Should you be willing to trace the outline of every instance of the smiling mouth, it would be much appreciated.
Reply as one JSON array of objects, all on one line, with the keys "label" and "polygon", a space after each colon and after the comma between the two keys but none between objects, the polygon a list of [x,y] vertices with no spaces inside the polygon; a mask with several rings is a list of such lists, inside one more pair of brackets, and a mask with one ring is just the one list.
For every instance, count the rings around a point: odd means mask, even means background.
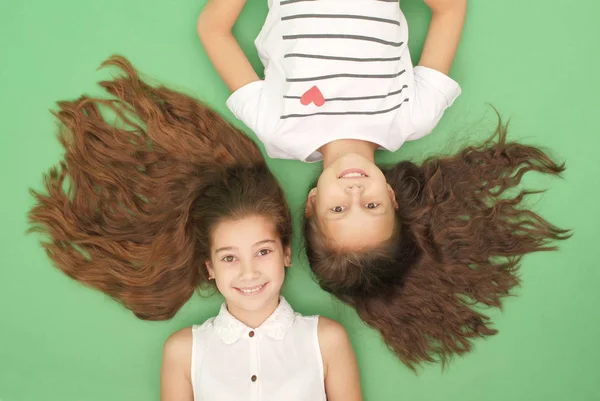
[{"label": "smiling mouth", "polygon": [[368,176],[363,170],[357,169],[350,169],[343,171],[338,177],[338,179],[355,178],[367,178]]},{"label": "smiling mouth", "polygon": [[257,295],[262,292],[265,287],[268,283],[264,283],[264,284],[252,287],[240,288],[234,287],[237,291],[246,296],[252,296]]}]

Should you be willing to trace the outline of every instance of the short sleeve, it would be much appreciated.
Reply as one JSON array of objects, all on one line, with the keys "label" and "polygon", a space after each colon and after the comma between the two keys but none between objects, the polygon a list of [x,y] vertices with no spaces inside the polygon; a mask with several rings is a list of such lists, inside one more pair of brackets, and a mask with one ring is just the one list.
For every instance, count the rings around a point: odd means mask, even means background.
[{"label": "short sleeve", "polygon": [[414,98],[411,105],[414,131],[405,140],[416,140],[430,133],[435,128],[442,117],[446,109],[450,107],[461,93],[461,89],[458,83],[448,76],[436,70],[422,66],[418,66],[414,68],[415,91]]},{"label": "short sleeve", "polygon": [[260,80],[249,83],[235,91],[227,100],[226,105],[233,114],[254,132],[258,132],[259,116],[259,102],[263,92],[264,81]]}]

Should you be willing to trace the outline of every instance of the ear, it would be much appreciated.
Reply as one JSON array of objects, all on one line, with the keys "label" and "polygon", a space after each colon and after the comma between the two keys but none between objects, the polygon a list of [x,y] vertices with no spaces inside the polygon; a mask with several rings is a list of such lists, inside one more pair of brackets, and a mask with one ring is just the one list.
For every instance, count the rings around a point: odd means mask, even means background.
[{"label": "ear", "polygon": [[305,215],[306,217],[310,217],[313,215],[314,205],[315,200],[317,192],[317,188],[315,187],[316,188],[312,188],[308,194],[306,204],[305,211]]},{"label": "ear", "polygon": [[396,210],[399,208],[395,195],[395,192],[392,187],[388,184],[387,185],[388,193],[390,197],[390,199],[393,205]]},{"label": "ear", "polygon": [[209,275],[209,280],[213,280],[215,279],[214,270],[210,261],[206,261],[205,264],[206,267]]},{"label": "ear", "polygon": [[284,265],[287,267],[291,267],[292,263],[291,262],[291,247],[288,245],[284,250]]}]

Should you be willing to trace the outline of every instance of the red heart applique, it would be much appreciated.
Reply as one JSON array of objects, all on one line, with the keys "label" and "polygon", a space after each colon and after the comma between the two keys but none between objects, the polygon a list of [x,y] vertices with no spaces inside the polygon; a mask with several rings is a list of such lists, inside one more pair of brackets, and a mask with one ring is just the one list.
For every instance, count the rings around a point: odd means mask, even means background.
[{"label": "red heart applique", "polygon": [[319,107],[320,107],[325,103],[325,99],[323,95],[319,89],[314,85],[312,88],[305,92],[302,96],[300,100],[302,105],[306,106],[312,103]]}]

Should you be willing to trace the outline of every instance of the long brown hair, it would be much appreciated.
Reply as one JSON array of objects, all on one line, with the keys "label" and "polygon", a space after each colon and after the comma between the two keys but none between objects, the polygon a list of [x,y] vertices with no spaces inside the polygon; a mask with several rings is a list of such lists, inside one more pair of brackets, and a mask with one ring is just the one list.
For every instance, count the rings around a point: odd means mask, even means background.
[{"label": "long brown hair", "polygon": [[284,246],[289,245],[292,231],[290,214],[282,190],[266,165],[256,145],[212,110],[190,97],[162,86],[152,87],[141,80],[132,65],[123,57],[113,56],[102,66],[116,66],[126,74],[99,84],[116,98],[101,99],[82,96],[78,100],[58,102],[59,110],[54,113],[60,122],[58,138],[65,151],[64,159],[44,176],[47,195],[32,191],[37,203],[29,213],[32,231],[44,233],[50,241],[42,243],[48,255],[57,267],[71,278],[105,293],[119,301],[141,319],[158,320],[171,318],[200,285],[209,281],[204,262],[210,258],[210,232],[219,221],[257,214],[273,218]]},{"label": "long brown hair", "polygon": [[394,191],[399,207],[396,213],[394,233],[390,240],[373,249],[350,253],[330,247],[315,218],[305,219],[304,232],[309,263],[322,288],[354,307],[363,321],[380,332],[387,345],[411,368],[423,362],[446,361],[453,355],[469,352],[472,338],[495,334],[488,316],[472,308],[476,303],[500,308],[502,300],[519,282],[517,271],[522,256],[531,252],[554,250],[553,241],[569,238],[569,232],[553,225],[522,205],[523,199],[537,191],[513,192],[527,172],[534,171],[557,176],[564,170],[564,165],[556,163],[538,148],[506,141],[507,127],[500,122],[494,136],[479,146],[466,147],[453,156],[429,158],[420,165],[405,161],[383,171]]}]

